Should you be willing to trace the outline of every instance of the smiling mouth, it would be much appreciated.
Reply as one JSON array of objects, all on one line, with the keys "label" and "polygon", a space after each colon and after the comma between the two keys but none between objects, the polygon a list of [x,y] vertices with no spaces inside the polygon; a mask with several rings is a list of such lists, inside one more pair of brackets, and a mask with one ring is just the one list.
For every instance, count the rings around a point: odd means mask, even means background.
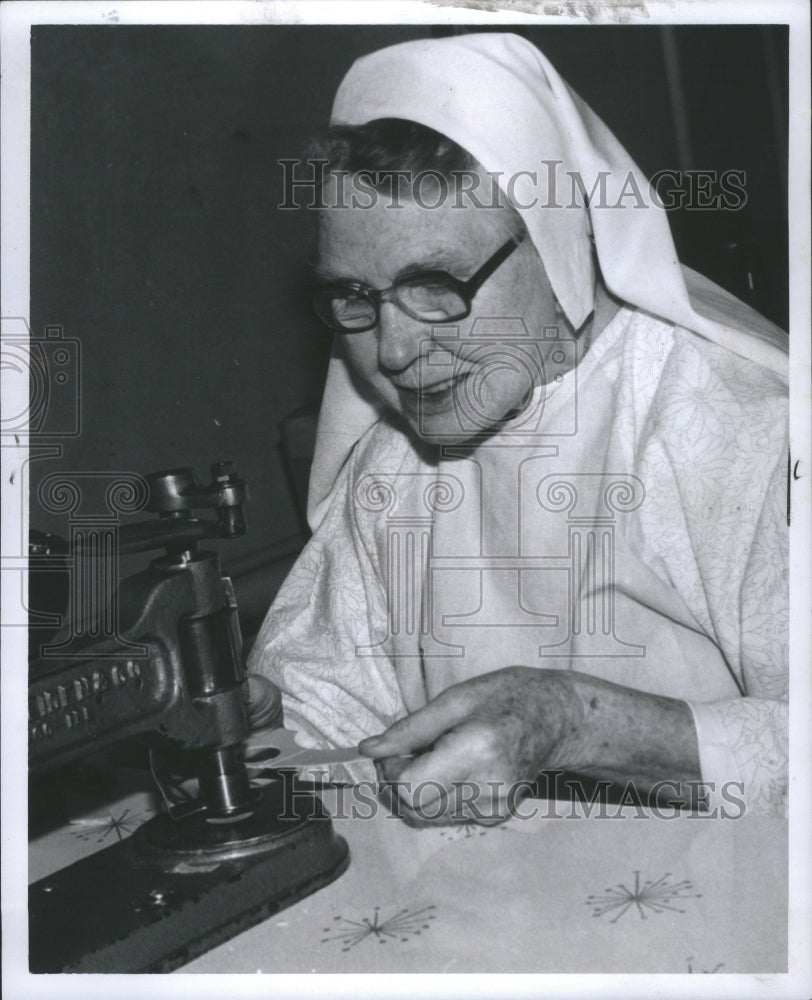
[{"label": "smiling mouth", "polygon": [[463,373],[454,375],[448,378],[430,385],[419,385],[414,387],[405,385],[395,384],[396,389],[400,392],[406,393],[410,396],[417,399],[424,398],[430,399],[433,397],[439,397],[444,395],[464,381],[471,373],[465,372]]},{"label": "smiling mouth", "polygon": [[415,387],[395,384],[403,412],[411,421],[416,421],[422,430],[426,429],[421,421],[445,418],[456,412],[458,395],[473,372],[467,371],[428,385],[423,384]]}]

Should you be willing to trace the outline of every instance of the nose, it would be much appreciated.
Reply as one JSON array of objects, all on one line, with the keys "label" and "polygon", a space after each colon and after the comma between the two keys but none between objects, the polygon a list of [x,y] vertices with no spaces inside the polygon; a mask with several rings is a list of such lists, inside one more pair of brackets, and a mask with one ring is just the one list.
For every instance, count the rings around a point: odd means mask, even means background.
[{"label": "nose", "polygon": [[419,356],[422,342],[431,336],[426,324],[407,315],[394,302],[382,302],[380,306],[378,329],[378,364],[382,371],[399,372],[408,368]]}]

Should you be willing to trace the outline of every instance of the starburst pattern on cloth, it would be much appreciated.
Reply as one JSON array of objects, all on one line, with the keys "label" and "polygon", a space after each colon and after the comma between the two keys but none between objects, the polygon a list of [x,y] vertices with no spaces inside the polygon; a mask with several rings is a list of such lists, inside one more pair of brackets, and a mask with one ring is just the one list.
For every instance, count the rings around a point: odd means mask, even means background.
[{"label": "starburst pattern on cloth", "polygon": [[593,917],[599,917],[609,913],[615,914],[610,923],[616,923],[631,907],[636,907],[641,919],[647,919],[647,911],[656,914],[666,911],[681,913],[686,911],[675,905],[673,901],[691,898],[701,898],[702,894],[690,892],[693,887],[690,881],[671,882],[671,873],[666,873],[655,881],[646,880],[641,883],[640,871],[634,871],[634,888],[630,889],[622,883],[613,888],[607,889],[604,895],[591,895],[586,899],[587,905],[593,906]]},{"label": "starburst pattern on cloth", "polygon": [[98,817],[90,817],[70,820],[71,833],[79,839],[85,841],[96,838],[97,843],[102,843],[109,838],[112,842],[113,834],[118,841],[122,840],[129,835],[148,818],[148,814],[130,814],[130,810],[126,809],[118,816],[111,815]]},{"label": "starburst pattern on cloth", "polygon": [[399,911],[385,920],[381,920],[378,905],[374,909],[372,917],[365,917],[360,921],[350,920],[340,916],[334,917],[334,926],[322,929],[329,936],[322,938],[322,943],[339,940],[342,944],[342,951],[349,951],[365,940],[373,937],[381,944],[385,944],[389,941],[407,941],[410,937],[419,935],[430,927],[430,921],[436,919],[434,912],[436,906],[430,905],[412,912],[407,908]]},{"label": "starburst pattern on cloth", "polygon": [[694,956],[689,956],[687,959],[687,970],[689,974],[697,973],[706,974],[713,974],[717,973],[719,969],[723,967],[725,963],[721,962],[717,963],[712,969],[694,969],[692,964],[694,960]]},{"label": "starburst pattern on cloth", "polygon": [[[451,841],[471,839],[475,837],[481,837],[486,835],[492,827],[485,827],[479,826],[473,823],[461,823],[454,826],[444,828],[440,832],[441,837]],[[495,828],[503,832],[508,828],[505,826],[501,825]]]},{"label": "starburst pattern on cloth", "polygon": [[469,823],[465,823],[455,827],[445,828],[440,831],[440,836],[444,839],[451,840],[470,839],[478,836],[480,837],[485,835],[487,831],[480,827],[475,827]]}]

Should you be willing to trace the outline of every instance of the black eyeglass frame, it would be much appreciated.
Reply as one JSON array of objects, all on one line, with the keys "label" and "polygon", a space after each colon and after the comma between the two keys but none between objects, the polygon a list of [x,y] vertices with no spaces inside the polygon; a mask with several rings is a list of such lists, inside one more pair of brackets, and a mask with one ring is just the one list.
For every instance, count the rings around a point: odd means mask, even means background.
[{"label": "black eyeglass frame", "polygon": [[[311,290],[315,310],[320,320],[333,331],[346,335],[366,332],[377,326],[380,318],[380,307],[383,301],[392,301],[407,315],[422,322],[433,323],[450,323],[466,318],[470,314],[474,297],[483,285],[523,242],[527,234],[523,232],[510,238],[467,280],[458,279],[443,269],[420,271],[399,279],[385,289],[378,290],[358,282],[344,281],[331,282],[319,285]],[[419,285],[440,279],[466,304],[465,311],[445,317],[440,321],[432,320],[413,311],[392,294],[405,285]],[[362,297],[374,308],[374,320],[366,325],[349,328],[327,320],[316,304],[317,297],[335,291],[347,292]]]}]

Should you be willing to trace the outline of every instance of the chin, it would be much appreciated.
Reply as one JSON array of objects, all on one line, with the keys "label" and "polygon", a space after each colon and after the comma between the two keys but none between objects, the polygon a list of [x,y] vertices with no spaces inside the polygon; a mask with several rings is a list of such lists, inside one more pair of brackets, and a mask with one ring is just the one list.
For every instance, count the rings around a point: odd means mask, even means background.
[{"label": "chin", "polygon": [[447,420],[426,420],[418,421],[411,418],[406,419],[413,433],[427,444],[438,446],[458,446],[474,444],[490,436],[498,430],[499,421],[495,421],[492,425],[483,424],[478,426],[466,427],[462,425],[452,414]]},{"label": "chin", "polygon": [[434,446],[442,445],[457,446],[474,444],[488,438],[501,429],[508,414],[516,414],[504,399],[479,400],[477,407],[473,407],[471,399],[450,393],[440,395],[430,400],[416,399],[404,394],[387,399],[386,403],[420,440]]}]

